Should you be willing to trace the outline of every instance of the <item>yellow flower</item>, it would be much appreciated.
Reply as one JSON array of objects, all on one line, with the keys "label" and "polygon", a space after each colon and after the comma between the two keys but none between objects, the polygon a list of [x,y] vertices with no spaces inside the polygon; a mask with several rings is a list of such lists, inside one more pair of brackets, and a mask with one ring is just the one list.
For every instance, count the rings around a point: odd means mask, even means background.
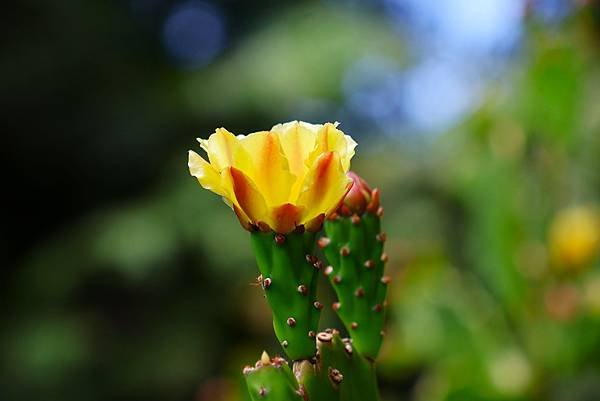
[{"label": "yellow flower", "polygon": [[585,267],[597,255],[600,244],[600,227],[597,213],[593,208],[580,206],[582,207],[572,207],[562,211],[556,216],[551,226],[550,233],[550,249],[552,258],[556,268],[563,270],[579,269]]},{"label": "yellow flower", "polygon": [[196,177],[202,186],[221,196],[232,207],[243,226],[249,230],[259,227],[264,230],[271,229],[279,233],[287,233],[302,225],[307,229],[314,231],[319,229],[323,220],[336,209],[352,185],[352,180],[346,177],[357,142],[337,128],[337,124],[328,123],[320,125],[295,121],[274,126],[271,130],[236,136],[223,128],[219,128],[207,140],[197,139],[208,155],[209,163],[194,151],[189,151],[189,169],[192,176]]}]

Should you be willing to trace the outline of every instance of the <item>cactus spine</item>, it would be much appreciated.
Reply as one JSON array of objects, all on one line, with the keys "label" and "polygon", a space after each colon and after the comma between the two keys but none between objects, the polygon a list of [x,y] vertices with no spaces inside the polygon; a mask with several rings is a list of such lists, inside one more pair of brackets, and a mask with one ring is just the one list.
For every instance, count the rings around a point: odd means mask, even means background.
[{"label": "cactus spine", "polygon": [[315,233],[297,230],[286,235],[258,231],[251,233],[253,246],[261,275],[259,279],[268,302],[273,312],[273,325],[275,333],[286,354],[293,360],[313,358],[315,350],[315,340],[322,304],[316,300],[317,278],[317,271],[322,267],[322,262],[313,255],[315,238]]}]

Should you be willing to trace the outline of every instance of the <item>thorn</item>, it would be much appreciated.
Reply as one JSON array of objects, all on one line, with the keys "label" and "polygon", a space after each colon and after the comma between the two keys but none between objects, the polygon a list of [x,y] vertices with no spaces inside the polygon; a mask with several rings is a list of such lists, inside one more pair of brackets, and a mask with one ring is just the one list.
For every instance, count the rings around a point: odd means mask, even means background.
[{"label": "thorn", "polygon": [[362,287],[358,287],[355,292],[354,295],[359,298],[364,296],[365,292],[363,288]]},{"label": "thorn", "polygon": [[337,384],[340,384],[343,380],[343,376],[341,372],[337,369],[330,367],[329,366],[328,374],[331,381]]},{"label": "thorn", "polygon": [[288,326],[293,327],[296,325],[296,321],[293,317],[289,317],[287,320],[287,322]]},{"label": "thorn", "polygon": [[382,253],[380,260],[384,263],[387,263],[388,259],[388,255],[386,253]]},{"label": "thorn", "polygon": [[270,287],[272,283],[272,279],[268,277],[264,279],[262,283],[264,289],[266,289]]},{"label": "thorn", "polygon": [[381,278],[381,282],[386,285],[390,283],[392,280],[390,276],[384,276]]},{"label": "thorn", "polygon": [[327,328],[326,330],[325,328],[325,332],[329,334],[333,334],[333,329],[329,328]]},{"label": "thorn", "polygon": [[318,270],[319,270],[324,267],[324,262],[322,260],[318,259],[314,264],[314,267]]},{"label": "thorn", "polygon": [[351,221],[353,225],[359,225],[361,221],[361,217],[356,214],[355,214],[351,216]]},{"label": "thorn", "polygon": [[377,304],[371,309],[376,312],[381,312],[383,310],[383,306],[381,304]]},{"label": "thorn", "polygon": [[333,267],[330,265],[326,267],[324,271],[324,275],[329,276],[333,271]]},{"label": "thorn", "polygon": [[341,306],[340,302],[336,302],[332,304],[332,308],[334,311],[338,311],[341,307]]},{"label": "thorn", "polygon": [[270,358],[267,352],[265,351],[263,351],[262,355],[261,353],[261,357],[260,361],[264,367],[270,364]]},{"label": "thorn", "polygon": [[289,341],[285,340],[281,342],[281,344],[283,348],[287,348],[288,346],[288,342]]},{"label": "thorn", "polygon": [[375,262],[372,260],[368,260],[364,262],[364,266],[368,269],[373,269],[375,266]]},{"label": "thorn", "polygon": [[382,232],[376,235],[376,237],[377,241],[381,242],[385,242],[387,239],[387,234],[384,232]]},{"label": "thorn", "polygon": [[242,373],[245,375],[247,375],[253,372],[254,370],[253,366],[247,365],[243,367]]},{"label": "thorn", "polygon": [[266,389],[264,387],[260,387],[259,391],[258,393],[260,397],[264,397],[267,393]]},{"label": "thorn", "polygon": [[333,281],[335,284],[339,284],[342,280],[341,276],[340,275],[336,275],[335,277],[334,275]]},{"label": "thorn", "polygon": [[351,328],[354,330],[356,330],[358,327],[358,323],[356,322],[352,322],[351,324]]},{"label": "thorn", "polygon": [[303,295],[306,295],[308,291],[305,285],[302,284],[298,286],[297,289],[298,292]]},{"label": "thorn", "polygon": [[312,338],[316,337],[316,333],[315,332],[311,330],[311,331],[308,332],[308,336],[311,338]]},{"label": "thorn", "polygon": [[318,246],[322,249],[328,246],[331,242],[330,238],[326,237],[321,237],[317,242]]},{"label": "thorn", "polygon": [[340,255],[345,257],[349,255],[350,254],[350,250],[348,246],[346,245],[347,246],[343,246],[340,250]]},{"label": "thorn", "polygon": [[328,343],[326,342],[331,342],[333,337],[332,333],[325,332],[321,332],[317,334],[317,339],[318,341]]},{"label": "thorn", "polygon": [[353,349],[351,344],[349,343],[345,343],[344,348],[345,352],[349,355],[352,355],[353,353]]},{"label": "thorn", "polygon": [[285,235],[278,233],[274,236],[274,240],[276,244],[281,246],[282,245],[285,243],[286,239]]},{"label": "thorn", "polygon": [[316,256],[308,254],[306,254],[305,257],[307,262],[313,265],[318,261],[316,260],[318,260]]},{"label": "thorn", "polygon": [[323,304],[318,301],[316,301],[313,303],[314,307],[318,310],[321,310],[323,308]]},{"label": "thorn", "polygon": [[257,278],[257,280],[256,278],[257,283],[262,283],[263,279],[263,275],[261,273]]},{"label": "thorn", "polygon": [[384,211],[383,206],[382,208],[381,206],[377,209],[376,214],[378,217],[382,217],[384,213]]},{"label": "thorn", "polygon": [[385,330],[381,330],[380,333],[381,336],[386,336],[387,334],[387,332]]}]

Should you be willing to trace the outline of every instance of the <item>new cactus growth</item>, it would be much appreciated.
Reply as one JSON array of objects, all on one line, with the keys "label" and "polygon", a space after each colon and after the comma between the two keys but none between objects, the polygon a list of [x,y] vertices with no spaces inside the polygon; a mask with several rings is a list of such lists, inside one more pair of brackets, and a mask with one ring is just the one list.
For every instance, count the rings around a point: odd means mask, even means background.
[{"label": "new cactus growth", "polygon": [[352,336],[354,347],[363,355],[374,360],[377,356],[382,342],[384,318],[385,300],[389,278],[383,275],[384,267],[387,257],[383,252],[383,247],[386,237],[380,228],[380,220],[383,210],[379,203],[379,189],[372,190],[357,174],[349,173],[354,182],[354,186],[344,200],[344,204],[340,207],[337,214],[331,216],[324,224],[325,236],[318,241],[330,265],[323,271],[329,278],[338,298],[338,302],[334,303],[333,307]]},{"label": "new cactus growth", "polygon": [[273,325],[275,333],[286,354],[293,360],[312,358],[315,351],[315,334],[318,329],[318,324],[322,305],[316,298],[316,292],[318,271],[322,266],[322,262],[313,255],[314,250],[315,233],[309,232],[304,232],[300,229],[286,235],[257,231],[252,233],[252,242],[256,258],[261,274],[260,280],[267,300],[273,312]]},{"label": "new cactus growth", "polygon": [[284,401],[303,400],[298,383],[287,363],[283,358],[275,357],[271,359],[267,353],[263,352],[260,360],[258,360],[254,366],[246,366],[243,370],[248,390],[252,400],[257,401],[267,400],[274,401]]}]

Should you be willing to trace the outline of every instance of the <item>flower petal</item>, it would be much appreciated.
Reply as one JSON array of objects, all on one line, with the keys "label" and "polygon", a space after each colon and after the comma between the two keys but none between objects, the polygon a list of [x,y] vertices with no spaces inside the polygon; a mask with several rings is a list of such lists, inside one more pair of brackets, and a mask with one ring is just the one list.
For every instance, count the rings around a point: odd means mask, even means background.
[{"label": "flower petal", "polygon": [[211,164],[220,172],[228,167],[233,166],[246,172],[247,174],[252,172],[252,164],[249,156],[241,145],[240,139],[224,128],[219,128],[206,140],[199,139],[202,148],[206,150]]},{"label": "flower petal", "polygon": [[248,217],[252,223],[257,223],[261,221],[268,221],[269,217],[267,213],[267,207],[263,197],[249,177],[241,171],[234,167],[229,167],[223,172],[225,178],[231,181],[231,191],[233,196],[231,200],[234,206],[239,207]]},{"label": "flower petal", "polygon": [[346,173],[349,170],[351,158],[356,154],[354,150],[357,144],[350,136],[344,134],[341,130],[337,129],[337,124],[326,123],[321,130],[317,133],[316,145],[308,160],[309,165],[320,155],[328,151],[334,151],[338,153],[341,161],[342,167]]},{"label": "flower petal", "polygon": [[303,190],[299,197],[297,204],[305,208],[305,212],[303,216],[303,221],[308,221],[323,213],[327,216],[335,210],[352,185],[352,180],[347,177],[341,163],[340,156],[335,152],[329,151],[319,156],[307,176],[303,185]]},{"label": "flower petal", "polygon": [[291,232],[298,224],[299,226],[302,213],[302,208],[290,203],[286,203],[271,209],[271,220],[273,224],[272,229],[279,233],[285,234]]},{"label": "flower petal", "polygon": [[188,166],[191,175],[197,178],[202,187],[222,196],[225,196],[225,191],[221,185],[221,178],[217,170],[210,164],[195,152],[190,150],[188,153]]},{"label": "flower petal", "polygon": [[258,189],[263,196],[268,205],[278,205],[287,202],[295,178],[290,172],[287,160],[282,151],[278,135],[268,131],[263,131],[250,134],[239,141],[251,159],[254,167],[254,174],[243,171],[252,178]]}]

